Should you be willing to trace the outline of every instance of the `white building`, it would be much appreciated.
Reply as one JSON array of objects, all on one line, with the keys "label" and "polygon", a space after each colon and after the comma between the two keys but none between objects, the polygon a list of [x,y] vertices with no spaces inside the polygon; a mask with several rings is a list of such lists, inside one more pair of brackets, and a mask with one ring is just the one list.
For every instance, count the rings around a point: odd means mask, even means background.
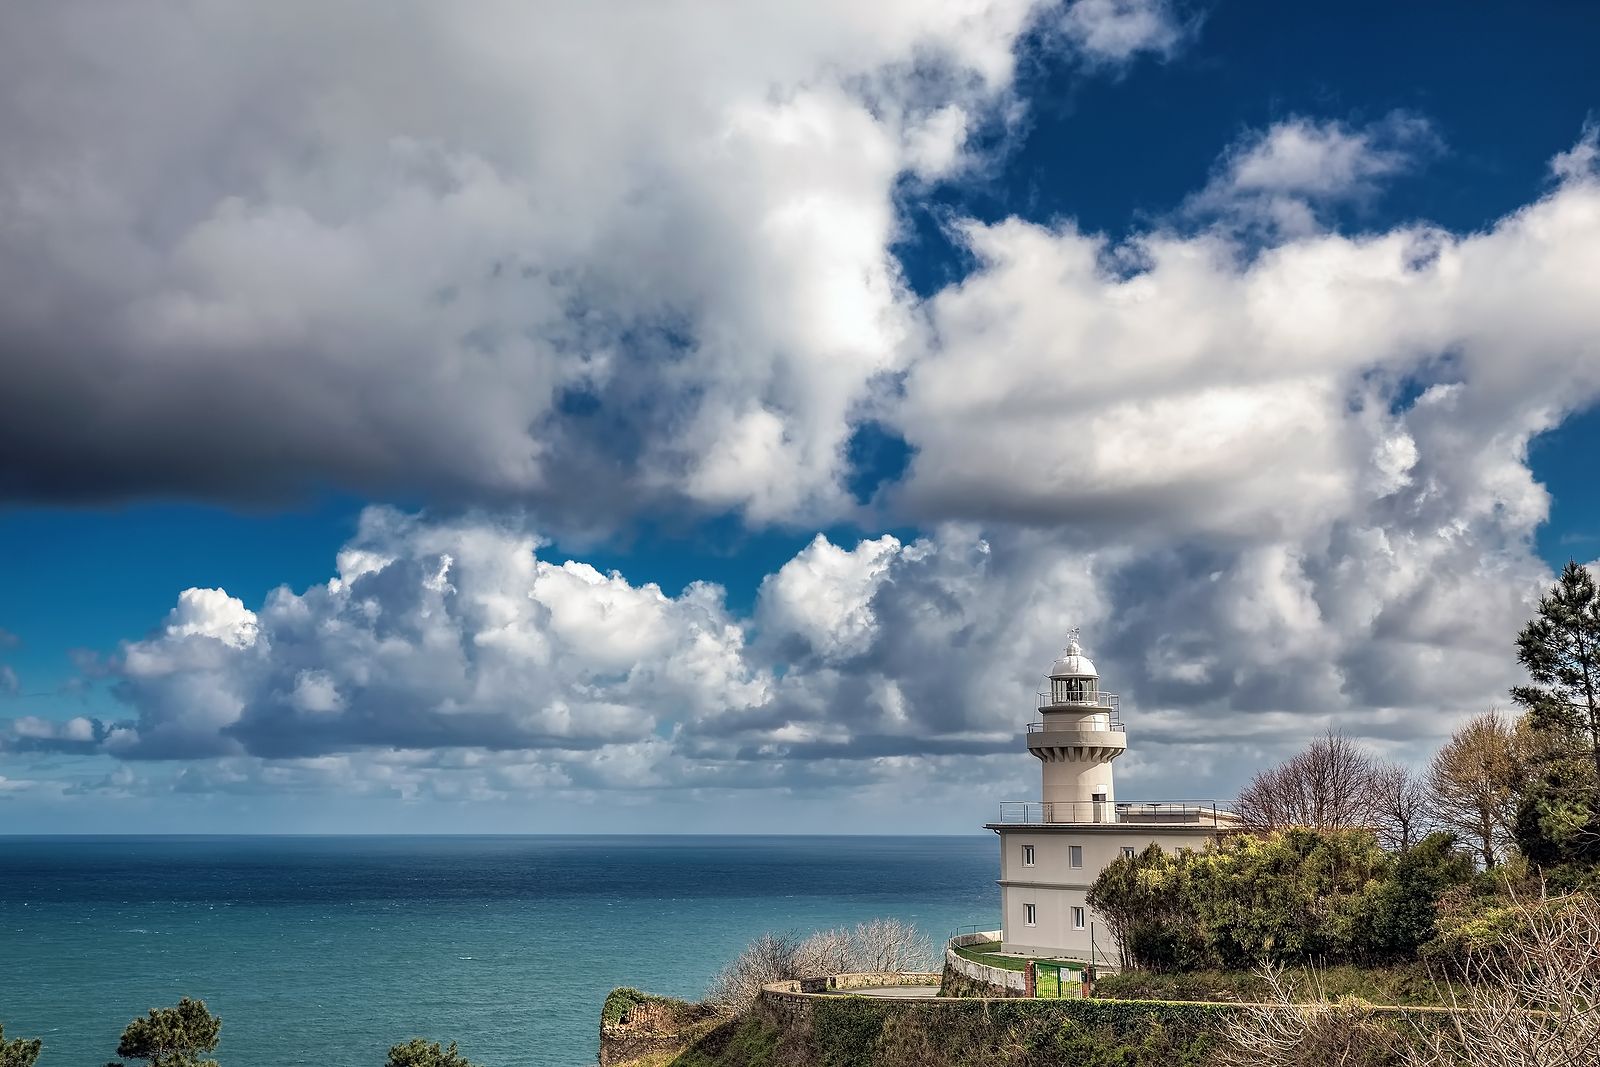
[{"label": "white building", "polygon": [[1075,629],[1064,652],[1050,670],[1047,691],[1038,695],[1039,720],[1027,725],[1027,749],[1042,762],[1041,800],[1001,804],[999,821],[986,825],[1000,840],[1003,950],[1038,956],[1059,956],[1115,965],[1119,949],[1084,897],[1102,870],[1120,856],[1140,852],[1154,841],[1165,849],[1196,848],[1237,823],[1235,817],[1212,804],[1116,801],[1112,763],[1128,748],[1117,695],[1100,691],[1098,673],[1080,646]]}]

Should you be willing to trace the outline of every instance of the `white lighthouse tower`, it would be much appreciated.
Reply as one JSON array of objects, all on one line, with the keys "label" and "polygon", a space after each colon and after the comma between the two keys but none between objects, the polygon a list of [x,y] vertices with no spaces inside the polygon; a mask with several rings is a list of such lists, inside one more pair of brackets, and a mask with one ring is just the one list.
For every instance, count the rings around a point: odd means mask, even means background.
[{"label": "white lighthouse tower", "polygon": [[1001,849],[1002,938],[1005,950],[1041,958],[1073,959],[1114,967],[1120,953],[1104,924],[1088,905],[1085,896],[1103,869],[1122,856],[1137,854],[1154,842],[1167,849],[1194,848],[1237,824],[1236,817],[1211,802],[1119,802],[1115,797],[1113,762],[1128,749],[1118,695],[1101,690],[1098,671],[1084,652],[1077,629],[1072,631],[1060,657],[1051,665],[1045,691],[1038,694],[1037,719],[1026,725],[1027,750],[1040,761],[1042,777],[1040,800],[1001,803],[999,821],[987,825],[999,838]]},{"label": "white lighthouse tower", "polygon": [[1048,691],[1039,695],[1040,721],[1029,724],[1027,738],[1028,750],[1042,761],[1042,822],[1112,822],[1116,811],[1112,762],[1127,749],[1117,695],[1100,691],[1098,671],[1080,647],[1078,630],[1074,629],[1061,656],[1051,666]]}]

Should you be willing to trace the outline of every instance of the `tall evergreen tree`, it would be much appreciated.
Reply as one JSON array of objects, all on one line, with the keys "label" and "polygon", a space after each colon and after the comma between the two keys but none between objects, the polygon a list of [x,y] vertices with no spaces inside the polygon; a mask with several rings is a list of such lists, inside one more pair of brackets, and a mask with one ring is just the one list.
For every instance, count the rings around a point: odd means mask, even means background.
[{"label": "tall evergreen tree", "polygon": [[1569,561],[1555,585],[1539,602],[1538,613],[1521,631],[1517,640],[1519,660],[1537,685],[1513,688],[1512,698],[1528,709],[1535,729],[1586,736],[1597,777],[1600,782],[1600,591],[1586,568]]},{"label": "tall evergreen tree", "polygon": [[1600,856],[1600,592],[1588,570],[1571,561],[1538,606],[1538,613],[1517,636],[1518,657],[1535,684],[1513,688],[1512,697],[1526,709],[1524,747],[1527,764],[1519,789],[1516,819],[1516,841],[1529,860],[1545,868],[1590,867]]}]

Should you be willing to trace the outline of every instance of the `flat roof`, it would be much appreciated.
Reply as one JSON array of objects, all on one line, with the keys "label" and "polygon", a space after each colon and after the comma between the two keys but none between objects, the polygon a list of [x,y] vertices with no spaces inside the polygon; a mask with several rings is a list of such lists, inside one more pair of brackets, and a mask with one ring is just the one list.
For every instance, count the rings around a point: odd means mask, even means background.
[{"label": "flat roof", "polygon": [[998,832],[1011,831],[1046,832],[1083,832],[1126,833],[1130,830],[1151,831],[1179,834],[1189,833],[1200,834],[1214,834],[1220,831],[1238,828],[1230,821],[1209,822],[1165,822],[1155,821],[1145,822],[1129,820],[1120,822],[1076,823],[1046,822],[1038,823],[1022,823],[1012,822],[984,824],[984,828]]}]

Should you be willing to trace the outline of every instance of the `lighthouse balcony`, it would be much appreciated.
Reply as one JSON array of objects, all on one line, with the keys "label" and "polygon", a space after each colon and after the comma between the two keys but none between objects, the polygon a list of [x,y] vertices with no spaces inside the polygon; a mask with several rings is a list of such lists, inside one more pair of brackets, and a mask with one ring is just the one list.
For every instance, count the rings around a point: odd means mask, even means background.
[{"label": "lighthouse balcony", "polygon": [[1125,732],[1124,724],[1115,716],[1102,716],[1098,715],[1075,722],[1029,722],[1025,728],[1028,734],[1086,732]]},{"label": "lighthouse balcony", "polygon": [[997,826],[1084,826],[1102,824],[1128,824],[1144,826],[1198,827],[1228,829],[1237,825],[1237,817],[1215,802],[1184,802],[1027,801],[1001,803]]},{"label": "lighthouse balcony", "polygon": [[1037,707],[1041,710],[1092,710],[1109,712],[1113,719],[1120,723],[1120,705],[1119,696],[1113,693],[1067,689],[1058,685],[1050,692],[1037,692]]}]

